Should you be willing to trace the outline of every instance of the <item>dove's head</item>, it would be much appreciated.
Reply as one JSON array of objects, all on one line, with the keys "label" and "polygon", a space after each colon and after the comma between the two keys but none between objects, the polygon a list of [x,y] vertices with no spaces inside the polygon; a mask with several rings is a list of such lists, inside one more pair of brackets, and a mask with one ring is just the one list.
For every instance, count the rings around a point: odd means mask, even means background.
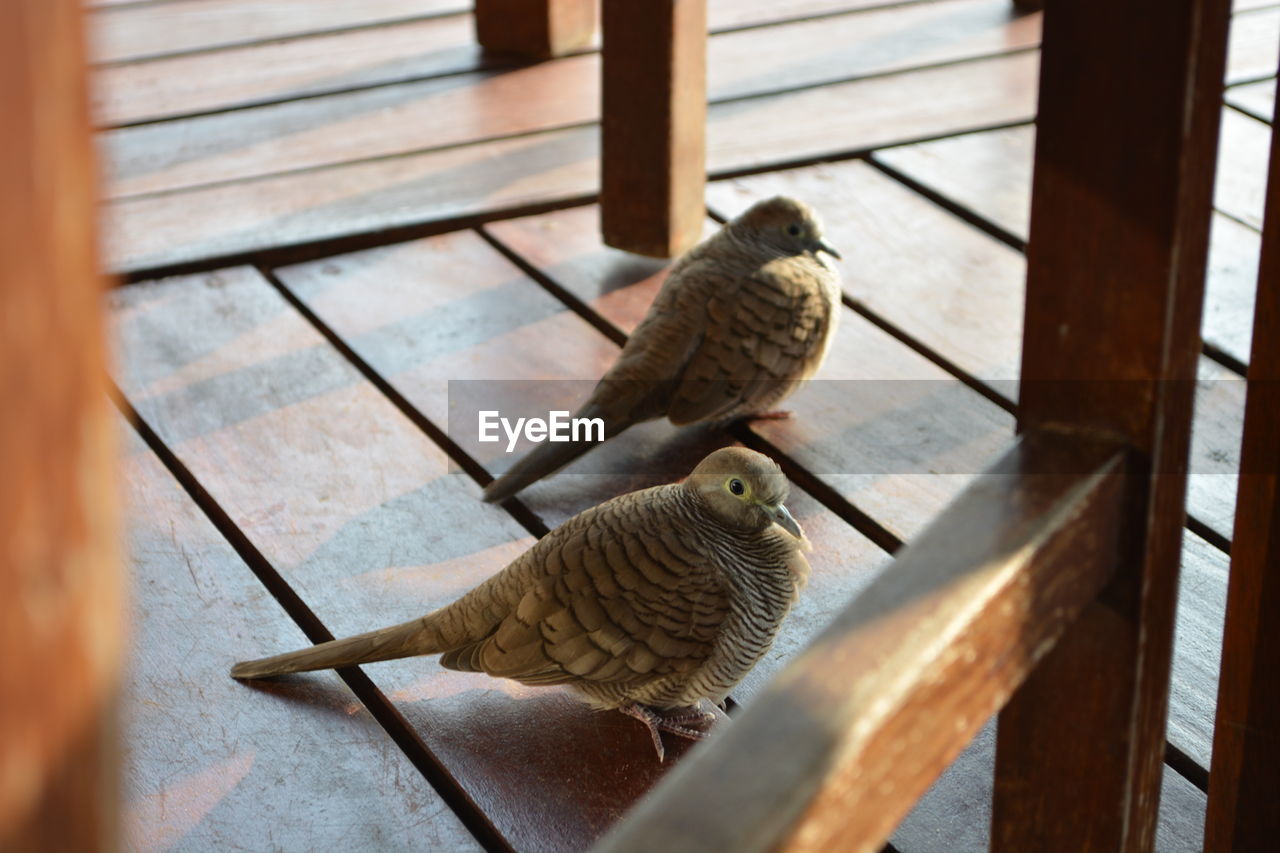
[{"label": "dove's head", "polygon": [[812,209],[803,202],[783,196],[776,196],[757,203],[730,222],[728,226],[738,235],[755,242],[761,243],[785,256],[826,252],[839,260],[840,254],[824,240],[822,224]]},{"label": "dove's head", "polygon": [[790,490],[789,484],[778,465],[767,456],[746,448],[729,447],[714,451],[698,464],[684,483],[685,488],[690,489],[701,499],[708,510],[727,526],[747,532],[758,532],[775,523],[803,542],[803,532],[784,504]]}]

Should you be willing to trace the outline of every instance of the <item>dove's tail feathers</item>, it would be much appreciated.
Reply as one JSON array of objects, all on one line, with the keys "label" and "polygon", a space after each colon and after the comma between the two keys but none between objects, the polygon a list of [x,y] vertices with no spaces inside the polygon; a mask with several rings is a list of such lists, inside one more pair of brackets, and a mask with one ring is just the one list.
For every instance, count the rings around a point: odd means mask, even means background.
[{"label": "dove's tail feathers", "polygon": [[334,668],[445,651],[438,630],[433,630],[428,616],[397,625],[342,639],[322,643],[309,648],[252,661],[241,662],[234,665],[230,674],[236,679],[248,679]]},{"label": "dove's tail feathers", "polygon": [[[602,442],[587,440],[562,442],[545,442],[537,446],[503,474],[485,487],[483,497],[486,502],[500,502],[514,495],[533,483],[569,464]],[[603,439],[608,440],[632,425],[632,421],[604,417]],[[594,418],[603,416],[597,407],[588,406],[576,414],[574,418]]]}]

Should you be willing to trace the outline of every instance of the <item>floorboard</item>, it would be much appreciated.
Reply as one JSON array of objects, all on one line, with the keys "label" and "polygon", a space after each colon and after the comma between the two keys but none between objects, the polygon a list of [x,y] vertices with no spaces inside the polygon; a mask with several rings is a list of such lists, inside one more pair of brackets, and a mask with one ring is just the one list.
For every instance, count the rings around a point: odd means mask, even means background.
[{"label": "floorboard", "polygon": [[[598,136],[594,125],[420,154],[359,163],[193,191],[120,201],[107,205],[107,265],[117,271],[149,269],[334,238],[590,196],[597,190]],[[839,84],[789,94],[718,104],[709,111],[708,168],[717,173],[763,168],[772,163],[818,158],[850,149],[864,149],[1028,119],[1033,110],[1036,56],[1022,54]],[[918,105],[925,96],[939,99],[925,110]],[[844,108],[855,101],[859,110]]]},{"label": "floorboard", "polygon": [[419,17],[469,12],[472,4],[457,0],[363,0],[357,4],[344,0],[171,0],[167,2],[103,9],[94,13],[87,22],[93,37],[92,56],[96,62],[121,62],[199,51],[401,21]]},{"label": "floorboard", "polygon": [[1280,63],[1280,8],[1273,7],[1235,14],[1232,18],[1228,56],[1227,79],[1229,84],[1251,81],[1274,76]]},{"label": "floorboard", "polygon": [[241,685],[226,676],[231,663],[269,648],[302,647],[306,638],[147,447],[121,420],[123,447],[121,471],[128,508],[128,553],[133,580],[134,648],[124,699],[126,726],[122,791],[125,847],[132,850],[203,849],[323,849],[340,839],[345,849],[364,850],[421,848],[479,852],[480,846],[344,684],[333,673],[257,687]]},{"label": "floorboard", "polygon": [[[391,156],[598,121],[600,56],[591,54],[509,69],[407,83],[112,131],[102,135],[109,176],[108,195],[119,197],[174,190]],[[1008,0],[951,0],[734,32],[709,39],[709,98],[720,101],[1034,48],[1039,39],[1039,15],[1009,20]],[[431,128],[428,134],[409,133],[408,128]]]}]

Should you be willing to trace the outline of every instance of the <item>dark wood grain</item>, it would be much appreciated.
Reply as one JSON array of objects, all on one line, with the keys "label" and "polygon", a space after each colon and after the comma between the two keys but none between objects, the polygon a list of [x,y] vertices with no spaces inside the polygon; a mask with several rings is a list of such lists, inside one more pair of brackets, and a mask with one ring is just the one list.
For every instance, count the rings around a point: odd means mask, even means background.
[{"label": "dark wood grain", "polygon": [[125,651],[124,578],[118,557],[112,436],[102,376],[105,362],[99,299],[96,169],[90,142],[81,11],[77,0],[20,0],[0,6],[0,106],[8,121],[0,142],[0,392],[8,413],[0,438],[0,650],[0,849],[19,851],[115,849],[118,826],[118,694]]},{"label": "dark wood grain", "polygon": [[[421,154],[344,165],[230,185],[117,202],[108,206],[108,255],[111,268],[136,270],[330,238],[592,195],[597,190],[598,136],[594,128],[583,127]],[[1015,55],[887,77],[873,78],[715,106],[709,111],[708,164],[712,172],[752,168],[791,159],[818,157],[843,150],[868,148],[1028,118],[1034,110],[1034,55]],[[924,98],[931,106],[923,111],[916,105]],[[855,100],[860,110],[843,108]]]},{"label": "dark wood grain", "polygon": [[502,53],[510,53],[533,59],[545,59],[562,55],[584,46],[591,41],[596,25],[595,0],[476,0],[474,14],[477,42],[487,50]]},{"label": "dark wood grain", "polygon": [[[1020,430],[1054,429],[1120,436],[1132,447],[1146,483],[1124,519],[1126,560],[1108,596],[1113,606],[1091,605],[1000,714],[992,842],[995,850],[1152,849],[1157,820],[1197,359],[1229,12],[1227,0],[1136,3],[1123,7],[1083,1],[1054,8],[1045,25],[1032,205],[1019,418]],[[1094,747],[1086,754],[1060,734],[1073,731]],[[1109,26],[1096,26],[1105,12]]]},{"label": "dark wood grain", "polygon": [[89,19],[92,58],[100,63],[153,58],[177,53],[199,51],[356,27],[384,24],[418,17],[467,12],[471,6],[461,0],[365,0],[355,4],[341,0],[169,0],[165,2],[97,10]]},{"label": "dark wood grain", "polygon": [[657,0],[642,6],[625,0],[602,0],[603,32],[600,195],[601,227],[607,245],[648,256],[666,259],[682,253],[699,240],[705,211],[703,195],[706,176],[706,109],[707,26],[705,0]]},{"label": "dark wood grain", "polygon": [[207,849],[330,849],[334,846],[371,850],[417,847],[478,852],[480,846],[354,696],[332,672],[270,684],[243,685],[227,678],[229,663],[259,654],[263,648],[304,647],[306,638],[149,449],[121,422],[128,436],[122,466],[129,521],[128,537],[134,598],[133,653],[125,695],[126,737],[124,833],[127,849],[156,850],[180,847]]},{"label": "dark wood grain", "polygon": [[604,851],[675,850],[876,850],[922,792],[1049,649],[1071,618],[1095,596],[1121,558],[1119,516],[1125,500],[1122,458],[1114,451],[1032,434],[1012,449],[939,517],[756,700],[718,741],[701,751],[656,789],[600,848]]},{"label": "dark wood grain", "polygon": [[1210,787],[1212,793],[1206,827],[1208,851],[1259,849],[1271,843],[1280,829],[1280,820],[1273,806],[1276,774],[1280,761],[1280,695],[1273,674],[1280,657],[1280,632],[1273,617],[1280,602],[1280,447],[1275,439],[1280,432],[1280,261],[1280,137],[1273,134],[1252,351],[1249,368],[1239,505],[1232,559]]}]

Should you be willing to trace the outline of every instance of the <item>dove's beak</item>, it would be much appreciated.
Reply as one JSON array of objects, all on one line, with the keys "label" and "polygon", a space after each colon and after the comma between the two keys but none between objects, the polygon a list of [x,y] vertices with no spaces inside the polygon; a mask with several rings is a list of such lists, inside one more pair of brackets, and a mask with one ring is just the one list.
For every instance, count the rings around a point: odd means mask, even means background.
[{"label": "dove's beak", "polygon": [[814,243],[813,250],[815,253],[820,252],[824,252],[832,256],[838,260],[842,260],[841,254],[829,244],[824,241],[819,240]]},{"label": "dove's beak", "polygon": [[774,522],[796,538],[803,540],[804,536],[802,529],[786,507],[782,504],[779,504],[775,507],[768,508],[770,515]]}]

